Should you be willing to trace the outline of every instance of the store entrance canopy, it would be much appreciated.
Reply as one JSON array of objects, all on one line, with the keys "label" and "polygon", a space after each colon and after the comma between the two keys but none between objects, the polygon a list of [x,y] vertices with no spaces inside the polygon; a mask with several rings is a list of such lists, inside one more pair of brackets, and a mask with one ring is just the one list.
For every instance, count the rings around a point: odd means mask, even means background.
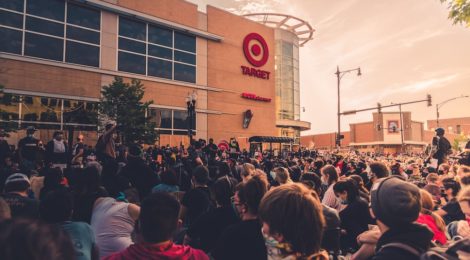
[{"label": "store entrance canopy", "polygon": [[264,136],[263,136],[253,136],[249,138],[249,142],[252,143],[292,143],[294,142],[293,138],[285,137]]}]

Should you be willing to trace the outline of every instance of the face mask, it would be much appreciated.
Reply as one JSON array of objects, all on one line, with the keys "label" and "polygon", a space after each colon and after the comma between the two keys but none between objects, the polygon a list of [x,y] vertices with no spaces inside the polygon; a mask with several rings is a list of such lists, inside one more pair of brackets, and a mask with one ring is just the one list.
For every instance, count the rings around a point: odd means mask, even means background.
[{"label": "face mask", "polygon": [[323,185],[328,185],[328,181],[326,180],[325,179],[322,175],[321,180]]},{"label": "face mask", "polygon": [[267,251],[268,259],[279,259],[283,258],[282,255],[281,251],[279,247],[279,242],[272,237],[268,235],[263,232],[263,229],[261,229],[261,233],[262,233]]},{"label": "face mask", "polygon": [[271,176],[274,181],[276,177],[276,172],[272,171],[270,171],[270,176]]},{"label": "face mask", "polygon": [[348,201],[346,200],[340,199],[340,203],[343,205],[347,205],[348,203]]}]

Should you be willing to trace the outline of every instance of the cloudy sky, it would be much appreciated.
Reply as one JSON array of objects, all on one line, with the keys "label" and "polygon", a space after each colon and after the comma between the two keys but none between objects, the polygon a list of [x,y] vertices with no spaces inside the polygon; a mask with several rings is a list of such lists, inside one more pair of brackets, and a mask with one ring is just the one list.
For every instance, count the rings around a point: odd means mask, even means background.
[{"label": "cloudy sky", "polygon": [[[300,49],[300,68],[301,106],[306,108],[301,115],[301,119],[312,123],[312,129],[302,134],[333,132],[336,128],[336,97],[337,93],[335,72],[337,64],[341,70],[361,67],[363,75],[359,78],[353,73],[344,76],[341,82],[342,111],[376,106],[377,101],[384,105],[415,100],[424,99],[428,93],[432,95],[434,105],[447,99],[462,95],[470,95],[470,29],[460,25],[454,25],[448,20],[446,7],[436,0],[255,0],[189,0],[198,4],[200,10],[204,11],[207,4],[239,13],[266,12],[278,12],[299,17],[309,22],[316,29],[313,40]],[[462,98],[447,104],[440,109],[440,118],[470,116],[470,98]],[[412,120],[423,121],[435,118],[435,106],[427,107],[425,102],[404,107],[405,111],[412,111]],[[342,117],[342,129],[349,129],[349,123],[372,121],[371,111]],[[393,111],[398,109],[392,108],[384,111]]]}]

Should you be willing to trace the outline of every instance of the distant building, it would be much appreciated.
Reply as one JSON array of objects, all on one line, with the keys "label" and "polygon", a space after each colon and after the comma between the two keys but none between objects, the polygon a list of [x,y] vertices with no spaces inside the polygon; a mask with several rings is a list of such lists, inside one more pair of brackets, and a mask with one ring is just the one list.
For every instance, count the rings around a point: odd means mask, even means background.
[{"label": "distant building", "polygon": [[[384,112],[382,113],[373,113],[373,121],[360,123],[350,124],[350,131],[342,133],[345,137],[342,142],[342,146],[356,149],[360,151],[368,152],[395,153],[402,151],[412,152],[413,151],[421,151],[431,140],[425,137],[424,122],[419,122],[411,120],[411,112],[402,112],[402,120],[400,120],[400,113],[396,112]],[[324,134],[305,136],[301,137],[301,145],[308,148],[327,149],[333,149],[335,145],[334,139],[335,133]]]}]

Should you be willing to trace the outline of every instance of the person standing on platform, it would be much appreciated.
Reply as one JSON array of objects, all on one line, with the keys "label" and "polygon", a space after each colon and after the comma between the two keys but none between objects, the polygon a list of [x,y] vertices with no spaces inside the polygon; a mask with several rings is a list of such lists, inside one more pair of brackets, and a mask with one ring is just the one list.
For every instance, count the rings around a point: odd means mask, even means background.
[{"label": "person standing on platform", "polygon": [[21,139],[18,144],[18,152],[20,164],[20,167],[23,173],[29,175],[30,171],[34,169],[37,153],[39,148],[38,145],[40,141],[33,136],[36,131],[35,127],[29,126],[26,131],[27,136]]}]

